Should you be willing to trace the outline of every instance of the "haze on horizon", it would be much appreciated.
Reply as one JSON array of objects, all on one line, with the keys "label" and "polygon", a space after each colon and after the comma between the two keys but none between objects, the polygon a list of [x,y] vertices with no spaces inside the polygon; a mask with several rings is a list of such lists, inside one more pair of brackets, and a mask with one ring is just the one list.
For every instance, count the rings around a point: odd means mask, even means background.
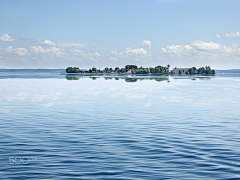
[{"label": "haze on horizon", "polygon": [[171,68],[176,67],[210,66],[217,69],[240,69],[240,13],[239,9],[240,5],[240,1],[234,0],[158,0],[146,1],[142,0],[136,1],[131,0],[113,1],[98,1],[94,0],[84,1],[76,0],[62,1],[64,0],[55,1],[51,0],[47,1],[17,1],[10,0],[0,2],[0,68],[65,68],[69,66],[76,66],[82,68],[86,68],[95,67],[99,68],[110,67],[122,67],[128,64],[135,64],[139,66],[148,66],[146,67],[171,64]]}]

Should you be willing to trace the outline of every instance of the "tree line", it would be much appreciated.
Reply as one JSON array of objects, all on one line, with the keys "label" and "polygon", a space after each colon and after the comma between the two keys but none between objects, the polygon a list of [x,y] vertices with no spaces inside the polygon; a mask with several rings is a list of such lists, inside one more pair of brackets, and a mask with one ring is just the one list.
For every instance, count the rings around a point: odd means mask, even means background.
[{"label": "tree line", "polygon": [[[185,73],[188,74],[215,74],[216,73],[214,69],[210,69],[212,68],[209,66],[205,66],[207,67],[201,67],[197,69],[196,67],[189,68],[187,72]],[[182,72],[179,72],[180,75]]]},{"label": "tree line", "polygon": [[168,74],[169,72],[169,71],[168,67],[159,66],[147,68],[145,68],[141,66],[139,67],[135,65],[127,65],[123,68],[118,68],[120,67],[112,68],[107,67],[103,69],[105,70],[96,69],[98,68],[94,67],[90,69],[86,70],[82,70],[78,67],[70,67],[66,68],[66,73],[118,73],[123,74],[128,72],[131,71],[131,73],[138,74],[151,74],[149,73],[158,74]]},{"label": "tree line", "polygon": [[145,68],[141,66],[139,67],[135,65],[127,65],[123,68],[118,68],[120,67],[112,68],[107,67],[102,70],[98,69],[95,67],[92,68],[87,70],[82,70],[78,67],[70,67],[66,68],[66,73],[109,73],[115,73],[124,74],[131,71],[131,73],[136,74],[180,74],[215,74],[215,70],[211,69],[211,67],[209,66],[197,68],[195,67],[190,68],[185,72],[183,73],[182,69],[177,72],[175,72],[172,70],[170,71],[168,67],[160,66]]}]

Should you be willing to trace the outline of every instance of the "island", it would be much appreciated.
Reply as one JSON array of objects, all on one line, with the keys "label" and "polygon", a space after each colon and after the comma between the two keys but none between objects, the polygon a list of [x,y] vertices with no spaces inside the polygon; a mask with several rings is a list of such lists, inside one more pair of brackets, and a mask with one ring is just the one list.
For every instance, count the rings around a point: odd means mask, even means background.
[{"label": "island", "polygon": [[210,66],[201,67],[197,69],[196,67],[188,68],[179,68],[175,67],[174,69],[170,70],[170,65],[164,66],[160,66],[145,68],[141,66],[139,67],[136,65],[127,65],[123,68],[119,68],[119,67],[114,68],[110,68],[106,67],[106,68],[102,70],[95,67],[92,68],[87,70],[83,69],[81,69],[78,67],[70,67],[66,68],[66,73],[88,74],[135,74],[153,74],[166,75],[170,74],[174,75],[175,74],[182,75],[201,74],[215,74],[215,70],[213,68],[212,70]]}]

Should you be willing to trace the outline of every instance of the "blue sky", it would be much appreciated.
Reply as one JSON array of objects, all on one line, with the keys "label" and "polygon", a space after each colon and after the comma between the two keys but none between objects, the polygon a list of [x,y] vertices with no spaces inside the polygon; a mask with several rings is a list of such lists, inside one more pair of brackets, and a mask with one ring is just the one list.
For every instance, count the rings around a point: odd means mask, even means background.
[{"label": "blue sky", "polygon": [[240,68],[240,13],[239,9],[240,5],[240,1],[234,0],[156,0],[143,1],[141,0],[135,1],[131,0],[111,1],[94,1],[90,0],[86,1],[75,0],[55,1],[0,1],[0,68],[64,68],[68,66],[77,66],[83,68],[89,68],[93,66],[97,68],[123,66],[127,64],[133,64],[145,66],[167,65],[169,63],[173,67],[196,67],[209,65],[214,68],[221,69],[229,69]]}]

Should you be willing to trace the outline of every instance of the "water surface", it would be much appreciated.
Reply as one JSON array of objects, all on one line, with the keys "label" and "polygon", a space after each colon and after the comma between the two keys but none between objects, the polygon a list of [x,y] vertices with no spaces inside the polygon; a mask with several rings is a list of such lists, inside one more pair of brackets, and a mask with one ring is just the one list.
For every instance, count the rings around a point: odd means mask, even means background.
[{"label": "water surface", "polygon": [[80,76],[71,76],[59,73],[41,72],[28,73],[24,72],[0,72],[0,179],[136,179],[240,179],[240,135],[239,131],[240,125],[240,76],[236,74],[219,74],[215,76],[140,76],[136,77],[114,76],[92,76],[88,77]]}]

